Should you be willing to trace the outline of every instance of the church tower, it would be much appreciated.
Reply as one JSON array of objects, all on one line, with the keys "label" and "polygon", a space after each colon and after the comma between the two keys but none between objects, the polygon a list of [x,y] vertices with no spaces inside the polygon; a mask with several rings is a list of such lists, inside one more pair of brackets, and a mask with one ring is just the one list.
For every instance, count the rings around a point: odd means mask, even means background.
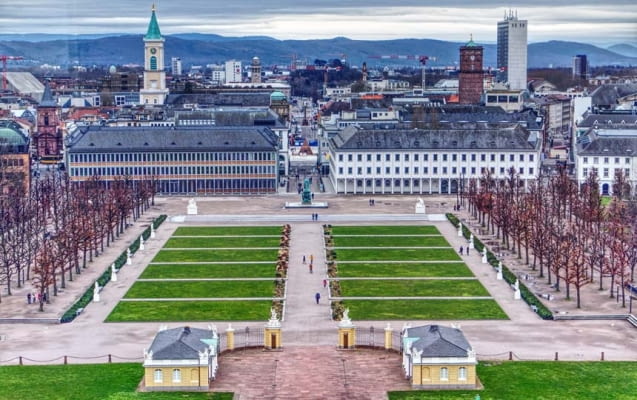
[{"label": "church tower", "polygon": [[143,89],[140,90],[140,100],[141,104],[156,105],[163,105],[169,92],[166,86],[166,79],[164,67],[164,45],[165,39],[162,38],[156,16],[154,3],[153,5],[151,17],[147,32],[143,39],[144,43],[144,78]]},{"label": "church tower", "polygon": [[476,44],[472,39],[468,43],[460,48],[460,62],[459,85],[459,102],[462,104],[480,104],[483,92],[483,81],[484,77],[483,64],[483,47]]},{"label": "church tower", "polygon": [[63,133],[60,127],[60,109],[57,105],[53,97],[50,87],[47,82],[41,102],[37,107],[37,130],[34,136],[37,155],[41,160],[51,161],[52,160],[59,160],[62,158],[63,142]]}]

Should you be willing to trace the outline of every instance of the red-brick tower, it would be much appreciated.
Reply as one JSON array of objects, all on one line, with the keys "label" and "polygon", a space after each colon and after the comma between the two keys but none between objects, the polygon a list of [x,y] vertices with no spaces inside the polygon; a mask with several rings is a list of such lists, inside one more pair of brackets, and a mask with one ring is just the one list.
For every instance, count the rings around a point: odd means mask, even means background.
[{"label": "red-brick tower", "polygon": [[483,91],[483,47],[478,45],[471,39],[465,46],[460,47],[460,62],[459,85],[459,102],[462,104],[480,104]]},{"label": "red-brick tower", "polygon": [[60,126],[60,120],[59,109],[52,96],[50,88],[46,85],[42,100],[37,108],[37,130],[35,136],[35,143],[38,157],[49,161],[62,159],[63,141],[63,135]]}]

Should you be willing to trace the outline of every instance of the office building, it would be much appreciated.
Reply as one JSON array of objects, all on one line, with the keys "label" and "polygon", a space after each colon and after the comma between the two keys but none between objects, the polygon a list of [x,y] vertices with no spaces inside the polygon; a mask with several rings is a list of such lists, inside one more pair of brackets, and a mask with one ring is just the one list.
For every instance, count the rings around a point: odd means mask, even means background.
[{"label": "office building", "polygon": [[498,79],[502,82],[506,82],[511,90],[523,90],[527,88],[527,21],[518,19],[517,12],[510,11],[505,13],[504,20],[498,22],[497,29],[497,66],[499,70]]},{"label": "office building", "polygon": [[588,60],[586,55],[581,54],[573,57],[572,74],[573,79],[578,79],[587,80],[589,76],[589,65]]},{"label": "office building", "polygon": [[242,66],[241,61],[234,60],[230,60],[225,62],[225,83],[227,84],[231,83],[242,82]]},{"label": "office building", "polygon": [[177,57],[172,57],[171,60],[171,71],[173,76],[177,76],[182,75],[182,63],[181,58]]}]

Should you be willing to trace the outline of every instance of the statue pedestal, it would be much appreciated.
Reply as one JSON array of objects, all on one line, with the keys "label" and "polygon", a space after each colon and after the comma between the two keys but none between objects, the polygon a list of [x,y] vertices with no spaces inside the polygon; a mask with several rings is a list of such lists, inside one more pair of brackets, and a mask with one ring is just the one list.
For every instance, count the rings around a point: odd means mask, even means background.
[{"label": "statue pedestal", "polygon": [[187,208],[187,215],[197,215],[198,213],[198,209],[196,203],[194,199],[190,199]]},{"label": "statue pedestal", "polygon": [[426,208],[424,204],[418,203],[417,203],[415,207],[415,213],[418,214],[425,214],[426,212]]},{"label": "statue pedestal", "polygon": [[519,289],[514,292],[514,299],[516,300],[520,300],[521,298],[521,293]]}]

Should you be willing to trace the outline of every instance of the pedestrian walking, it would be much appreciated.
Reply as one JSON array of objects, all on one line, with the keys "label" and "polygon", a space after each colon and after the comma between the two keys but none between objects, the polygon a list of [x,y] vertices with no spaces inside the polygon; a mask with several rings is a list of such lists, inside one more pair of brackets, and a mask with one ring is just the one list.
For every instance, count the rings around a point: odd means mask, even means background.
[{"label": "pedestrian walking", "polygon": [[303,264],[306,264],[306,257],[307,256],[303,255],[302,260]]},{"label": "pedestrian walking", "polygon": [[27,300],[28,304],[31,304],[31,293],[28,293],[27,296]]},{"label": "pedestrian walking", "polygon": [[467,245],[466,251],[466,255],[469,255],[469,248]]},{"label": "pedestrian walking", "polygon": [[311,262],[309,265],[309,272],[312,273],[313,273],[313,265]]},{"label": "pedestrian walking", "polygon": [[314,257],[312,253],[310,256],[310,263],[313,263]]},{"label": "pedestrian walking", "polygon": [[323,287],[326,288],[327,284],[327,279],[323,279]]},{"label": "pedestrian walking", "polygon": [[460,255],[463,255],[463,246],[460,246],[459,251]]},{"label": "pedestrian walking", "polygon": [[315,295],[316,304],[319,304],[320,298],[321,297],[319,292],[318,291]]}]

